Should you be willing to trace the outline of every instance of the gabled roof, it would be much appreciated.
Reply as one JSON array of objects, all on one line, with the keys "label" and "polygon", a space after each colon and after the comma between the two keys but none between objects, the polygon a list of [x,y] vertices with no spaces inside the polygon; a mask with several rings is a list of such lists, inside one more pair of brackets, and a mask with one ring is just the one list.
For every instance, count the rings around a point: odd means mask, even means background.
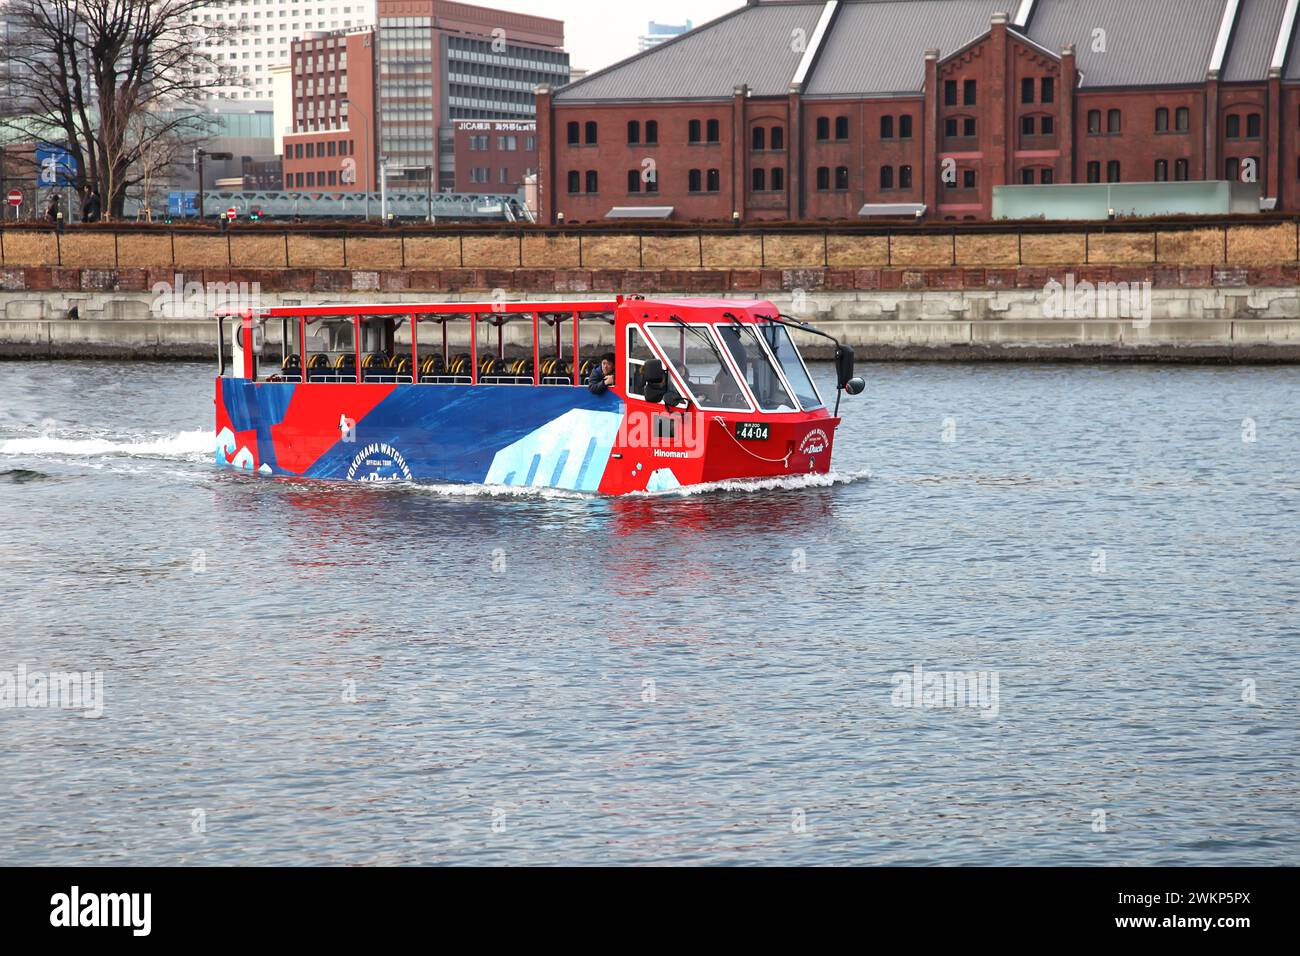
[{"label": "gabled roof", "polygon": [[1237,21],[1221,77],[1224,82],[1260,82],[1267,79],[1272,58],[1278,39],[1287,0],[1241,0]]},{"label": "gabled roof", "polygon": [[771,2],[748,5],[669,41],[560,89],[555,95],[556,102],[627,101],[654,99],[730,99],[736,86],[746,83],[756,96],[784,96],[804,54],[795,40],[800,29],[805,40],[812,37],[825,2]]},{"label": "gabled roof", "polygon": [[[1071,42],[1075,45],[1079,70],[1084,74],[1084,87],[1115,87],[1204,84],[1227,0],[1037,0],[1026,31],[1031,39],[1049,49],[1058,51]],[[1104,52],[1098,41],[1104,38]]]},{"label": "gabled roof", "polygon": [[[570,104],[659,100],[729,100],[736,86],[746,84],[756,96],[785,96],[805,59],[804,95],[811,97],[859,97],[920,94],[923,87],[926,50],[937,48],[945,59],[986,35],[995,12],[1029,18],[1026,26],[1009,28],[1054,56],[1073,43],[1084,88],[1178,86],[1204,84],[1222,35],[1222,77],[1225,82],[1265,81],[1293,0],[836,0],[752,0],[746,6],[660,45],[558,90],[555,101]],[[1286,65],[1286,79],[1300,80],[1300,33],[1297,29]],[[819,49],[815,42],[818,22],[825,13],[829,25]],[[1226,15],[1238,4],[1235,20]]]},{"label": "gabled roof", "polygon": [[989,31],[991,16],[1013,5],[1012,0],[860,0],[844,3],[805,92],[807,96],[880,95],[895,93],[919,93],[923,90],[926,50],[936,48],[946,55]]}]

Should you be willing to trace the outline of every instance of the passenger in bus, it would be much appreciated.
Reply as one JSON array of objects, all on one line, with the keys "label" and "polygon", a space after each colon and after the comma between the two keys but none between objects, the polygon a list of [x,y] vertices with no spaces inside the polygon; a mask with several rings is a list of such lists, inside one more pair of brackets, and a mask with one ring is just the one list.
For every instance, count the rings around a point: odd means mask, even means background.
[{"label": "passenger in bus", "polygon": [[615,384],[614,365],[616,356],[612,353],[606,353],[602,357],[599,365],[593,369],[589,378],[588,387],[591,392],[598,395],[606,393],[609,387]]}]

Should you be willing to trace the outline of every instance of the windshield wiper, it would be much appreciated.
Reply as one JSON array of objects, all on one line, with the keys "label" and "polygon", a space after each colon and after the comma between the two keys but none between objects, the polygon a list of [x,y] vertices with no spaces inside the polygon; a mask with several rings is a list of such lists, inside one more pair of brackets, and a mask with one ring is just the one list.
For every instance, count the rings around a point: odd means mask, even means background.
[{"label": "windshield wiper", "polygon": [[728,367],[723,356],[714,343],[709,335],[701,330],[686,323],[675,315],[670,315],[669,319],[682,328],[690,332],[705,343],[718,361],[720,368],[726,370]]}]

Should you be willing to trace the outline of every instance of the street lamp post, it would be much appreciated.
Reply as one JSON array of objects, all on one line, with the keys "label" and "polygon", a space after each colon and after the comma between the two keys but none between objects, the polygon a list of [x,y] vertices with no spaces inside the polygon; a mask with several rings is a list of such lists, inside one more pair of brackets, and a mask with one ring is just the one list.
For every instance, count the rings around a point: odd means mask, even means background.
[{"label": "street lamp post", "polygon": [[[358,114],[359,118],[365,121],[364,136],[365,166],[363,187],[365,192],[365,221],[370,222],[370,200],[371,166],[370,127],[370,119],[363,114]],[[349,109],[348,118],[349,128],[352,117],[349,98],[340,100],[340,105]]]},{"label": "street lamp post", "polygon": [[208,157],[220,161],[228,161],[233,159],[233,152],[209,152],[200,147],[195,150],[195,159],[198,176],[198,219],[201,224],[205,218],[204,185],[204,158]]}]

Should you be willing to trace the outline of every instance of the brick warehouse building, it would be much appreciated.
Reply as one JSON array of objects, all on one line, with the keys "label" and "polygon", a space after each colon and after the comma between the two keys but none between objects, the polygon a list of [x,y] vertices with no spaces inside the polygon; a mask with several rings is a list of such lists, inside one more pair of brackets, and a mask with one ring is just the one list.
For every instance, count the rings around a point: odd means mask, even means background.
[{"label": "brick warehouse building", "polygon": [[1244,179],[1253,165],[1263,193],[1285,210],[1300,210],[1300,56],[1296,0],[752,0],[747,5],[683,36],[557,90],[538,88],[538,112],[541,222],[602,220],[616,206],[670,207],[679,221],[852,219],[868,204],[924,203],[936,219],[989,218],[995,184]]}]

